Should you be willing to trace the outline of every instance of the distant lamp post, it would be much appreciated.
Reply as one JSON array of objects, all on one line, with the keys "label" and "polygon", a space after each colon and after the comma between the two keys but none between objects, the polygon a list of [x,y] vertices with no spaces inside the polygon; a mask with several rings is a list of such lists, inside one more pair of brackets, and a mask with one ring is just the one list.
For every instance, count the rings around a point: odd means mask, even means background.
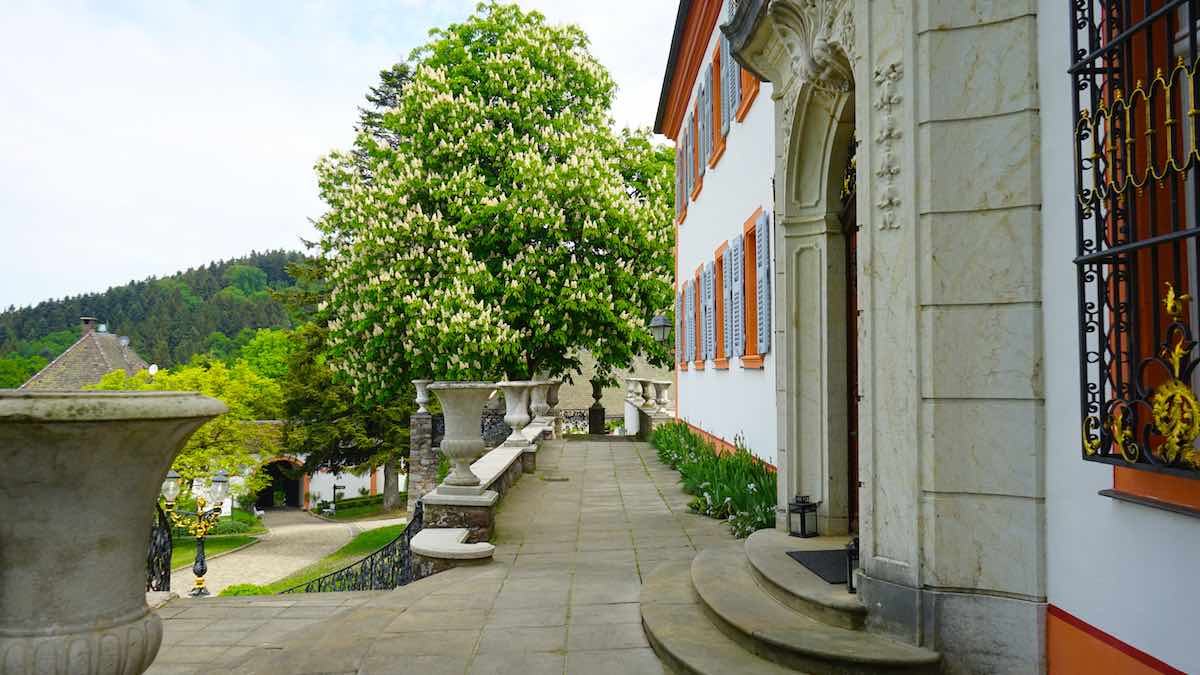
[{"label": "distant lamp post", "polygon": [[[196,511],[176,511],[173,504],[181,492],[180,475],[172,469],[162,484],[161,492],[166,504],[166,513],[175,526],[185,528],[196,538],[196,556],[192,570],[196,578],[194,587],[188,594],[193,597],[204,597],[210,595],[204,580],[207,570],[205,557],[204,540],[208,533],[219,521],[222,505],[229,492],[229,481],[227,473],[221,469],[211,480],[207,494],[196,494]],[[212,508],[205,508],[208,503],[213,504]]]},{"label": "distant lamp post", "polygon": [[651,321],[649,326],[652,337],[657,343],[664,344],[668,340],[672,328],[670,323],[667,318],[661,315],[656,315]]}]

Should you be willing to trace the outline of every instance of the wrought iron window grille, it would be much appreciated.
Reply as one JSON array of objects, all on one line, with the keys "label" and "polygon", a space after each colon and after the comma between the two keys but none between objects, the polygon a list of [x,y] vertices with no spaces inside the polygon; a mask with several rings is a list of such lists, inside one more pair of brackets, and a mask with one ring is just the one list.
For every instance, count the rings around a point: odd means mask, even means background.
[{"label": "wrought iron window grille", "polygon": [[1200,54],[1196,22],[1200,0],[1070,0],[1073,20],[1071,30],[1075,171],[1080,390],[1083,435],[1082,453],[1085,460],[1200,479],[1200,404],[1195,393],[1198,384],[1197,323],[1190,299],[1200,294],[1200,233],[1196,216],[1200,198],[1200,112],[1197,95]]}]

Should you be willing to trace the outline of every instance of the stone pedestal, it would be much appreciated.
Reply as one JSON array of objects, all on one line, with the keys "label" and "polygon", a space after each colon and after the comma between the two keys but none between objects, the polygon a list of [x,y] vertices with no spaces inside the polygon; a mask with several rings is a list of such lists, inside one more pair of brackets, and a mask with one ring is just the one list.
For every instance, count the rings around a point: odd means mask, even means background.
[{"label": "stone pedestal", "polygon": [[408,464],[409,468],[407,483],[408,504],[407,509],[410,514],[414,512],[416,503],[419,498],[437,487],[438,456],[432,445],[432,416],[428,413],[414,413],[410,419],[410,452]]},{"label": "stone pedestal", "polygon": [[499,495],[493,491],[488,491],[477,497],[479,504],[470,504],[466,498],[453,499],[454,503],[439,503],[441,495],[436,494],[428,495],[424,507],[424,528],[465,528],[470,531],[465,543],[487,542],[491,538],[494,527],[494,508]]},{"label": "stone pedestal", "polygon": [[589,408],[588,413],[588,433],[591,435],[603,435],[607,434],[605,409],[600,402],[603,394],[602,386],[596,382],[592,382],[592,386],[593,390],[592,395],[594,402]]}]

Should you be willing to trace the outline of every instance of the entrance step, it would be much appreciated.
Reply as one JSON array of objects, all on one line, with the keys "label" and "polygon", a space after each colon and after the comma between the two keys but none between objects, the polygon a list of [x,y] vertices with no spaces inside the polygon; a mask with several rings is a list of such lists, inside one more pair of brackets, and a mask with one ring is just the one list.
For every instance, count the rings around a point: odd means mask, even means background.
[{"label": "entrance step", "polygon": [[867,611],[856,595],[849,593],[846,585],[831,585],[787,555],[787,551],[844,549],[850,538],[846,536],[833,537],[797,538],[775,529],[764,529],[754,533],[745,541],[745,555],[749,561],[751,570],[762,589],[787,607],[831,625],[854,630],[863,629]]},{"label": "entrance step", "polygon": [[691,573],[693,585],[702,606],[715,626],[746,649],[763,658],[800,671],[815,673],[859,674],[888,673],[937,673],[940,657],[938,653],[871,634],[824,623],[782,604],[760,587],[750,567],[742,543],[732,544],[704,549],[692,560]]},{"label": "entrance step", "polygon": [[659,658],[675,672],[699,675],[784,675],[795,671],[751,654],[715,627],[699,604],[692,587],[689,560],[663,563],[646,577],[641,590],[640,601],[643,627],[649,641]]}]

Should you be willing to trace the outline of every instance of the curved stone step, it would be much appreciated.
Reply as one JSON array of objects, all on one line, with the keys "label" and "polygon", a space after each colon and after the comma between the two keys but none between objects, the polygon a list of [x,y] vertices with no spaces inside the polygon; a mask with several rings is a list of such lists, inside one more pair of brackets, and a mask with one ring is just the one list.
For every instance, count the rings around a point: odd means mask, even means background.
[{"label": "curved stone step", "polygon": [[938,653],[864,632],[830,625],[800,613],[780,603],[757,584],[741,543],[706,548],[696,556],[691,565],[693,586],[704,608],[717,627],[745,648],[764,658],[795,669],[815,673],[852,673],[864,675],[878,673],[937,673],[940,657]]},{"label": "curved stone step", "polygon": [[829,584],[787,555],[787,551],[844,548],[847,537],[796,538],[775,529],[764,529],[754,533],[746,540],[744,548],[750,567],[761,587],[784,605],[825,623],[844,628],[856,630],[864,628],[867,611],[856,595],[849,593],[846,586]]},{"label": "curved stone step", "polygon": [[691,585],[690,560],[663,563],[645,578],[640,595],[643,628],[652,647],[661,660],[676,672],[697,675],[784,675],[795,671],[758,657],[747,651],[715,627],[699,604]]}]

